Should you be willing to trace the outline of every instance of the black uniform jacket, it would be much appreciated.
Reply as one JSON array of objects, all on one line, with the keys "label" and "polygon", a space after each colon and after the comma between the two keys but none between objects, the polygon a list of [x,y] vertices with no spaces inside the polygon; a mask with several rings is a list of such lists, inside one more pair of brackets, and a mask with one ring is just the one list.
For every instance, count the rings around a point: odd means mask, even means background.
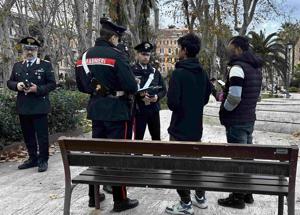
[{"label": "black uniform jacket", "polygon": [[[51,108],[48,93],[56,88],[56,83],[54,74],[51,63],[47,61],[37,58],[35,62],[29,67],[27,67],[27,61],[23,61],[15,63],[9,80],[7,81],[7,85],[10,90],[18,91],[17,98],[17,113],[23,115],[48,114],[51,110]],[[37,92],[33,94],[33,92],[26,94],[17,90],[17,86],[18,82],[25,82],[26,80],[37,85]]]},{"label": "black uniform jacket", "polygon": [[96,94],[91,82],[93,78],[99,81],[104,86],[111,91],[125,91],[126,94],[134,94],[137,90],[137,84],[128,62],[128,58],[118,49],[112,44],[106,41],[99,39],[97,39],[94,47],[87,50],[86,59],[90,73],[86,73],[82,64],[82,57],[77,61],[75,70],[76,72],[76,80],[79,91],[90,94],[90,99],[87,107],[88,119],[94,120],[111,121],[118,121],[129,120],[130,116],[130,106],[129,101],[126,96],[117,98]]},{"label": "black uniform jacket", "polygon": [[150,85],[151,86],[159,86],[162,88],[153,90],[151,90],[147,92],[151,95],[155,95],[155,93],[158,97],[158,101],[149,105],[145,105],[144,101],[142,100],[143,98],[138,95],[137,95],[136,99],[137,107],[136,114],[142,114],[145,112],[156,112],[160,110],[160,105],[159,101],[166,95],[166,87],[163,79],[159,71],[154,68],[149,64],[147,65],[147,69],[142,69],[141,65],[138,63],[132,66],[134,75],[141,80],[140,86],[142,89],[148,79],[150,74],[154,72],[154,78]]}]

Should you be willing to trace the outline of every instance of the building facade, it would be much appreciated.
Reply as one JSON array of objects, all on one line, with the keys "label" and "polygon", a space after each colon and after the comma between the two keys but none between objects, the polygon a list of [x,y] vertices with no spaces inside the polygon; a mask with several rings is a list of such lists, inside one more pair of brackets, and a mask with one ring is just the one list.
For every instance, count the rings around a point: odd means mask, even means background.
[{"label": "building facade", "polygon": [[161,72],[164,77],[168,75],[170,71],[174,70],[175,64],[177,62],[178,58],[178,52],[179,50],[177,42],[178,38],[189,32],[187,28],[176,28],[172,26],[167,29],[160,29],[158,37],[156,43],[156,54],[159,59]]}]

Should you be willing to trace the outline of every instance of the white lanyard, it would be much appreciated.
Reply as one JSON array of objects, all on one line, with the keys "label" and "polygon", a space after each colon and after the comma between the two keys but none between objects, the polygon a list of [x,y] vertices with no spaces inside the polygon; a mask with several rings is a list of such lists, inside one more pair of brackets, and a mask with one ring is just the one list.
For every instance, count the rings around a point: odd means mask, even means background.
[{"label": "white lanyard", "polygon": [[86,60],[87,51],[83,54],[82,59],[82,65],[86,73],[86,74],[90,73],[90,71],[87,65]]}]

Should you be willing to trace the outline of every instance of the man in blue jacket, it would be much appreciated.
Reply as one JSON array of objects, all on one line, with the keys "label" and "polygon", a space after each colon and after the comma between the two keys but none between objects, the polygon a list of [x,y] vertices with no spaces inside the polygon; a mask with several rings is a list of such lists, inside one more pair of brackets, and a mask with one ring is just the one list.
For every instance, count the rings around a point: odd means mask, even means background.
[{"label": "man in blue jacket", "polygon": [[[203,110],[204,106],[208,103],[211,92],[211,84],[206,72],[202,68],[197,57],[196,57],[200,50],[200,40],[195,34],[188,34],[178,39],[179,51],[179,61],[176,65],[171,77],[169,84],[169,89],[167,95],[168,99],[167,103],[169,108],[172,112],[172,116],[170,126],[168,129],[170,136],[170,140],[185,141],[201,141],[202,136],[203,124],[202,126]],[[181,201],[171,207],[166,207],[166,212],[172,214],[194,214],[193,205],[202,209],[207,208],[207,205],[205,195],[205,191],[197,190],[191,200],[190,194],[190,190],[176,190],[181,197]]]}]

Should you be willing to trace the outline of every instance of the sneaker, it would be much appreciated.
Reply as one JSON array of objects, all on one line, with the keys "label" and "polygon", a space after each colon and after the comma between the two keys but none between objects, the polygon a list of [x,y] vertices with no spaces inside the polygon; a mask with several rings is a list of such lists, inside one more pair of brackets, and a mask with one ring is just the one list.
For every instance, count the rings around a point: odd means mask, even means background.
[{"label": "sneaker", "polygon": [[230,194],[228,198],[222,199],[218,199],[218,204],[225,207],[229,207],[239,209],[244,209],[245,207],[245,203],[244,199],[238,198],[234,194]]},{"label": "sneaker", "polygon": [[205,197],[203,195],[200,199],[196,194],[191,197],[192,201],[192,204],[197,207],[201,209],[204,209],[208,208],[207,201]]},{"label": "sneaker", "polygon": [[165,211],[166,211],[166,213],[178,215],[192,215],[194,214],[194,210],[192,206],[192,202],[190,202],[187,204],[186,204],[181,201],[177,204],[176,204],[171,207],[167,207]]},{"label": "sneaker", "polygon": [[254,200],[253,195],[251,194],[245,194],[245,195],[244,199],[245,203],[249,204],[253,204]]}]

